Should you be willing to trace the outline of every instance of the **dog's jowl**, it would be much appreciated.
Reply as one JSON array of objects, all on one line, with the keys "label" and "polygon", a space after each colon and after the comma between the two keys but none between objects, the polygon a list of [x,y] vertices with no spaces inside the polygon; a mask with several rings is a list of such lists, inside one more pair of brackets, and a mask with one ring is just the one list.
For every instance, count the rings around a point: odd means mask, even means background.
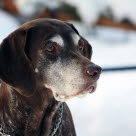
[{"label": "dog's jowl", "polygon": [[[8,135],[15,136],[49,136],[54,134],[56,136],[62,135],[63,136],[76,136],[74,127],[70,111],[65,102],[68,98],[69,99],[73,97],[83,96],[89,93],[92,93],[96,89],[97,81],[99,78],[101,72],[101,68],[97,65],[91,62],[92,48],[88,41],[83,38],[72,24],[67,23],[62,21],[51,19],[37,19],[24,24],[19,28],[4,39],[0,46],[0,77],[1,81],[0,96],[0,135],[2,135],[3,131]],[[56,123],[57,119],[61,120],[59,124]],[[60,126],[56,130],[55,128],[56,124]],[[59,114],[62,117],[58,117]]]}]

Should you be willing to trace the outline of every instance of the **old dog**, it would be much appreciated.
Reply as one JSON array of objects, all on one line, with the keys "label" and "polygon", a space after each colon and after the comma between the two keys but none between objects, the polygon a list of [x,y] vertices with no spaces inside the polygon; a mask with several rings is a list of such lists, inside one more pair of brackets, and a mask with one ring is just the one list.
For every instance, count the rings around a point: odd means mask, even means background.
[{"label": "old dog", "polygon": [[97,65],[90,61],[92,54],[92,48],[88,41],[83,38],[72,24],[57,20],[53,19],[37,19],[24,24],[19,28],[6,37],[3,41],[0,46],[0,77],[1,81],[0,98],[0,134],[3,136],[5,135],[18,136],[76,136],[71,114],[68,107],[65,102],[66,100],[76,96],[85,95],[94,92],[98,80],[101,72],[101,68]]}]

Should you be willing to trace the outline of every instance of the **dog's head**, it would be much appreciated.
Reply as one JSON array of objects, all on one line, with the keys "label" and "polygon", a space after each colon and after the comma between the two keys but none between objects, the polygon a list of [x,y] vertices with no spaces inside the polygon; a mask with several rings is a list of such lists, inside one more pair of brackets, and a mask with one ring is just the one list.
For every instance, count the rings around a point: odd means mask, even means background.
[{"label": "dog's head", "polygon": [[60,101],[64,101],[74,96],[79,95],[90,93],[95,90],[97,81],[101,72],[101,68],[90,61],[92,54],[92,48],[90,44],[80,35],[73,25],[68,23],[57,20],[43,19],[39,19],[27,23],[23,25],[18,29],[7,37],[2,43],[0,49],[0,64],[1,62],[0,71],[0,77],[3,81],[7,83],[13,87],[21,94],[27,96],[33,94],[37,84],[43,85],[51,90],[56,100]]}]

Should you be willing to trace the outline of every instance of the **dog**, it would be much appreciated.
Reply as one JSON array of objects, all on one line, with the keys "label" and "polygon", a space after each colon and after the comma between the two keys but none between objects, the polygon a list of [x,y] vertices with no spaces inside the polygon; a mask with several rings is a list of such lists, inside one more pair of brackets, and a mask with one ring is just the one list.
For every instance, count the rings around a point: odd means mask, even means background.
[{"label": "dog", "polygon": [[65,101],[73,97],[79,96],[83,96],[89,93],[93,93],[96,88],[96,85],[101,73],[101,69],[102,68],[90,61],[92,54],[92,48],[88,41],[83,38],[72,24],[58,20],[52,19],[37,19],[24,24],[19,28],[6,37],[2,42],[0,48],[0,77],[1,81],[0,98],[0,133],[2,136],[6,135],[15,136],[76,136],[76,134],[71,114],[69,109]]}]

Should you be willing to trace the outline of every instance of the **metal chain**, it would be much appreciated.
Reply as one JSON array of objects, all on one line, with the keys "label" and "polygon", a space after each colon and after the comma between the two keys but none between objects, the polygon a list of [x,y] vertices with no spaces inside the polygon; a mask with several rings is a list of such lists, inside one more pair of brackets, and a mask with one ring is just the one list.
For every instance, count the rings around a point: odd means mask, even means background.
[{"label": "metal chain", "polygon": [[0,136],[12,136],[5,133],[2,125],[0,123]]},{"label": "metal chain", "polygon": [[50,136],[55,136],[56,133],[59,128],[62,121],[63,113],[63,103],[62,103],[59,108],[58,117],[58,118],[55,123],[55,127],[54,127],[52,132],[51,132]]}]

